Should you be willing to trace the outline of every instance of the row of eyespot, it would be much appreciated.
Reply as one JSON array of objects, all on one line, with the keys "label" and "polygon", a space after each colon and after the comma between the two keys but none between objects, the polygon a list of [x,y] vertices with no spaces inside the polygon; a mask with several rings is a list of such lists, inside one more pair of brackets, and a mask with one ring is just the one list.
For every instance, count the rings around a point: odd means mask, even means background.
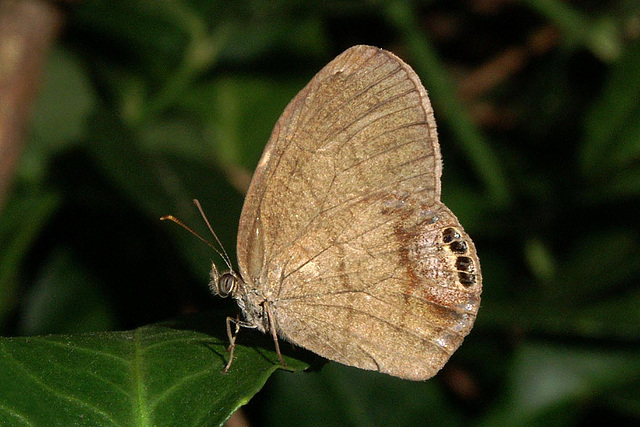
[{"label": "row of eyespot", "polygon": [[[458,256],[456,259],[455,266],[458,272],[459,281],[463,286],[468,287],[476,283],[476,275],[474,274],[475,268],[473,260],[467,256]],[[459,254],[466,254],[468,250],[468,244],[463,240],[461,240],[461,234],[453,228],[446,228],[443,232],[442,241],[449,245],[449,249],[454,253]]]}]

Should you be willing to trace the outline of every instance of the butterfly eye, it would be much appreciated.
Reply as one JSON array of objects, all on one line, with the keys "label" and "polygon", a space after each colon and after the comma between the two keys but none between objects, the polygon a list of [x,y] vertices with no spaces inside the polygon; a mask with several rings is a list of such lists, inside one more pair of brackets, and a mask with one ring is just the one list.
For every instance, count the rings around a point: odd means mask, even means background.
[{"label": "butterfly eye", "polygon": [[226,272],[219,278],[217,286],[217,292],[220,297],[225,298],[230,294],[236,289],[238,280],[236,276],[229,272]]}]

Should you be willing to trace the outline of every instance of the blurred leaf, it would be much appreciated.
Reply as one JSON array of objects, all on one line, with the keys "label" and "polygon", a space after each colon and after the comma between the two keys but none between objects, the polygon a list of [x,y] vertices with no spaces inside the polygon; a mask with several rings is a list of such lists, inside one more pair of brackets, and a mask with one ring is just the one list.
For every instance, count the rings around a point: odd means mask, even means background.
[{"label": "blurred leaf", "polygon": [[137,135],[133,130],[125,126],[118,117],[105,110],[96,112],[89,123],[92,130],[88,147],[91,153],[101,167],[103,171],[114,183],[125,191],[129,199],[153,217],[159,217],[158,213],[169,211],[172,205],[163,188],[169,180],[158,156],[151,151],[143,150]]},{"label": "blurred leaf", "polygon": [[524,252],[526,258],[530,269],[536,278],[542,281],[548,281],[553,278],[557,271],[554,259],[548,248],[542,241],[536,239],[527,241],[525,245]]},{"label": "blurred leaf", "polygon": [[278,118],[288,103],[307,82],[302,80],[279,82],[262,78],[240,77],[219,78],[206,85],[197,86],[182,102],[183,107],[203,120],[206,126],[207,143],[212,149],[212,160],[221,165],[234,164],[253,170]]},{"label": "blurred leaf", "polygon": [[70,251],[59,250],[53,254],[38,275],[34,285],[23,299],[23,313],[19,333],[23,335],[40,335],[48,333],[71,333],[101,331],[113,329],[114,325],[114,313],[109,301],[104,294],[103,290],[92,280],[77,259],[73,257]]},{"label": "blurred leaf", "polygon": [[[287,8],[278,9],[272,5],[276,2],[253,2],[260,5],[261,10],[249,15],[246,10],[239,10],[239,16],[230,16],[228,21],[229,29],[237,37],[230,38],[221,54],[222,59],[231,60],[249,60],[271,54],[275,51],[291,52],[310,57],[318,57],[327,53],[329,47],[324,32],[322,17],[319,13],[310,13],[302,15],[293,13]],[[292,14],[282,21],[283,15]]]},{"label": "blurred leaf", "polygon": [[591,20],[566,3],[558,0],[527,0],[526,2],[532,9],[536,10],[558,26],[563,32],[565,36],[571,43],[584,45],[600,58],[608,61],[615,60],[620,54],[622,50],[622,31],[618,22],[611,17],[601,17]]},{"label": "blurred leaf", "polygon": [[29,141],[22,156],[17,175],[25,183],[32,185],[44,179],[47,173],[48,163],[52,155],[75,144],[85,136],[87,120],[97,101],[89,80],[77,56],[62,48],[58,48],[52,51],[47,63],[42,87],[35,105],[29,136]]},{"label": "blurred leaf", "polygon": [[[93,36],[84,40],[88,45],[98,42],[109,45],[115,54],[109,58],[132,68],[135,66],[142,67],[148,72],[165,73],[173,68],[167,65],[175,65],[182,57],[182,49],[188,40],[190,22],[176,16],[178,5],[186,5],[185,1],[176,1],[176,7],[171,7],[173,2],[134,1],[113,3],[107,0],[95,0],[87,2],[83,2],[73,8],[73,22],[77,29]],[[102,40],[93,38],[99,36]]]},{"label": "blurred leaf", "polygon": [[88,116],[96,104],[96,95],[78,57],[61,48],[57,48],[51,52],[46,68],[43,84],[37,100],[31,126],[32,137],[37,139],[39,144],[44,145],[51,150],[58,149],[71,142],[75,142],[85,133]]},{"label": "blurred leaf", "polygon": [[485,424],[498,425],[502,423],[531,424],[543,423],[552,419],[559,412],[570,412],[572,408],[586,403],[597,396],[612,393],[612,389],[636,382],[640,377],[640,354],[638,350],[595,349],[531,343],[521,346],[512,365],[507,386],[511,393],[509,398],[499,410],[491,414]]},{"label": "blurred leaf", "polygon": [[640,416],[640,381],[635,381],[627,386],[623,386],[621,391],[608,397],[605,401],[609,407],[626,415],[633,419],[638,419]]},{"label": "blurred leaf", "polygon": [[[640,259],[636,255],[637,249],[640,244],[640,236],[633,230],[601,230],[597,232],[592,232],[574,239],[566,260],[562,260],[556,279],[556,296],[561,300],[571,299],[576,304],[588,298],[602,299],[608,292],[613,290],[622,283],[630,283],[636,280],[636,273],[640,268]],[[572,287],[571,283],[580,284]]]},{"label": "blurred leaf", "polygon": [[4,322],[6,316],[14,308],[17,301],[18,283],[24,259],[44,227],[60,204],[59,196],[51,193],[33,194],[12,197],[4,207],[0,216],[0,267],[0,325]]},{"label": "blurred leaf", "polygon": [[526,295],[519,301],[499,302],[484,298],[481,314],[476,321],[476,328],[497,331],[509,329],[528,336],[544,335],[567,339],[610,339],[634,342],[640,340],[640,329],[636,328],[640,320],[640,312],[637,308],[640,303],[640,292],[636,291],[629,292],[603,298],[596,303],[588,303],[577,304],[569,297],[562,303],[551,304],[543,298],[535,299]]},{"label": "blurred leaf", "polygon": [[607,180],[620,171],[620,167],[625,167],[630,164],[637,164],[640,154],[640,129],[638,125],[640,118],[640,75],[637,71],[640,67],[640,40],[628,47],[623,56],[615,63],[610,71],[608,80],[585,121],[585,138],[580,153],[580,165],[584,173],[589,177]]},{"label": "blurred leaf", "polygon": [[[421,425],[463,425],[464,414],[457,412],[447,397],[446,392],[437,379],[424,382],[412,382],[373,372],[360,370],[331,362],[319,372],[311,372],[298,375],[289,375],[285,372],[278,372],[267,386],[267,390],[271,392],[266,403],[266,421],[268,425],[280,425],[284,419],[288,425],[322,426],[331,425],[396,425],[400,426]],[[433,407],[425,407],[424,402],[429,402]]]},{"label": "blurred leaf", "polygon": [[[104,58],[98,58],[94,64],[94,71],[109,87],[125,122],[133,126],[155,119],[173,105],[178,97],[188,88],[202,71],[212,66],[224,44],[229,29],[218,20],[211,21],[201,14],[188,1],[130,2],[114,5],[98,0],[74,9],[76,14],[74,21],[80,31],[86,32],[94,37],[107,37],[113,50],[121,53],[103,64]],[[217,26],[210,29],[210,22],[216,22]],[[139,67],[132,67],[134,63]]]},{"label": "blurred leaf", "polygon": [[[233,365],[227,374],[222,373],[227,355],[224,315],[193,316],[175,322],[149,326],[126,332],[70,335],[56,335],[22,338],[0,338],[0,409],[0,424],[70,425],[79,423],[94,425],[217,425],[222,423],[240,406],[246,403],[262,386],[268,377],[279,367],[276,356],[271,350],[237,345]],[[305,368],[305,364],[290,358],[285,358],[289,367],[297,370]]]},{"label": "blurred leaf", "polygon": [[638,102],[637,107],[634,111],[630,113],[628,120],[624,127],[620,129],[619,142],[615,148],[615,151],[611,153],[611,159],[613,164],[618,168],[623,168],[628,169],[637,167],[640,160],[640,102]]}]

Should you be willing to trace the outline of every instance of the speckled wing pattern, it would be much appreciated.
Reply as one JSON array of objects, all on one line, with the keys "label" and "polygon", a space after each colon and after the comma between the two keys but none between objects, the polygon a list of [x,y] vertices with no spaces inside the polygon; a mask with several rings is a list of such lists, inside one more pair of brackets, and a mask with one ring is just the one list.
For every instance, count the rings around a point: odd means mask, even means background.
[{"label": "speckled wing pattern", "polygon": [[277,123],[255,173],[242,211],[238,239],[238,260],[246,292],[254,292],[270,306],[278,336],[329,359],[349,365],[415,380],[426,379],[436,374],[472,328],[480,302],[481,273],[474,245],[451,211],[440,202],[441,160],[433,112],[426,92],[414,71],[395,55],[376,47],[354,46],[335,58],[291,101]]}]

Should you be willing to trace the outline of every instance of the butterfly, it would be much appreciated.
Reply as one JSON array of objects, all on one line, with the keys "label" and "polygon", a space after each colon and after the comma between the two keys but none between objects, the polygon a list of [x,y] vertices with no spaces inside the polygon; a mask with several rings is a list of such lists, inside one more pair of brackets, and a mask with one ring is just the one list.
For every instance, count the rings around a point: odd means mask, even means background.
[{"label": "butterfly", "polygon": [[472,329],[479,308],[482,283],[480,265],[475,246],[453,213],[440,201],[442,164],[433,111],[427,93],[415,72],[393,53],[375,47],[359,45],[346,50],[327,65],[292,100],[278,120],[255,171],[241,213],[237,243],[238,271],[234,271],[226,255],[229,271],[221,274],[214,265],[209,286],[215,295],[236,299],[244,319],[227,318],[231,355],[225,371],[231,367],[236,335],[241,327],[254,328],[273,337],[280,361],[284,365],[277,340],[283,339],[333,361],[410,380],[426,380],[438,372]]}]

